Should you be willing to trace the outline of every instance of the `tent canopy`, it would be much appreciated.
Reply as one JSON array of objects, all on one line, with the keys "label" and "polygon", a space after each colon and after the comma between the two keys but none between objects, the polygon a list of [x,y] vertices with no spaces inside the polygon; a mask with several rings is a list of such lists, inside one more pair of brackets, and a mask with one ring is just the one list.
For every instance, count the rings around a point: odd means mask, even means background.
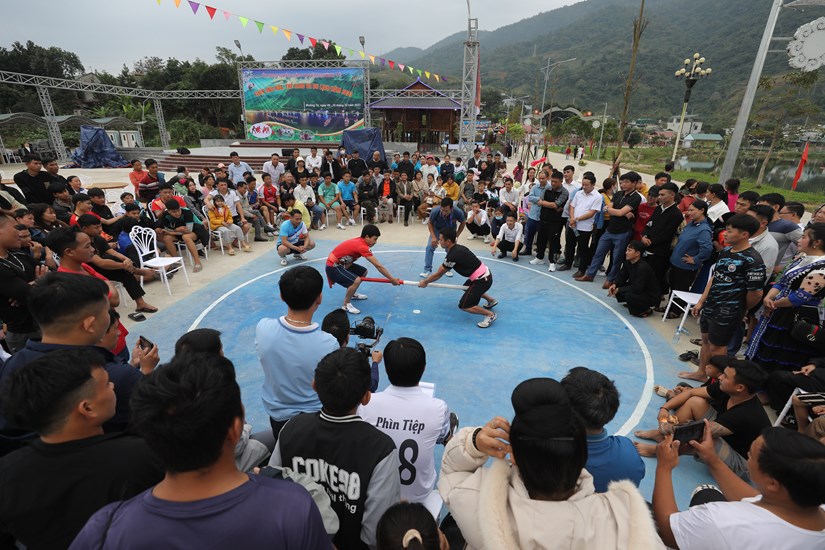
[{"label": "tent canopy", "polygon": [[84,125],[80,127],[80,146],[76,149],[72,155],[72,160],[82,168],[119,167],[124,167],[128,165],[127,161],[119,154],[111,140],[103,128]]},{"label": "tent canopy", "polygon": [[380,154],[382,160],[386,161],[385,151],[381,137],[381,130],[377,128],[367,128],[356,130],[344,130],[342,138],[342,144],[348,153],[357,150],[361,158],[367,161],[371,160],[373,152],[377,150]]}]

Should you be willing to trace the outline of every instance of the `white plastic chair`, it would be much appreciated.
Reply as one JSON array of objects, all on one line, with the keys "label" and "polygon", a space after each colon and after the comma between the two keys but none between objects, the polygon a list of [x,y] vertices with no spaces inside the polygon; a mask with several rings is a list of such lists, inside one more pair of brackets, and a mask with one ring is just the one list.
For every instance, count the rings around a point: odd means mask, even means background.
[{"label": "white plastic chair", "polygon": [[[662,319],[663,323],[667,318],[669,312],[676,299],[685,302],[684,312],[675,333],[674,338],[678,338],[680,334],[684,331],[684,325],[690,311],[698,302],[702,295],[701,294],[675,290],[672,291]],[[675,307],[682,307],[678,305]]]},{"label": "white plastic chair", "polygon": [[[157,246],[157,241],[155,231],[149,228],[144,228],[140,226],[134,226],[130,232],[130,238],[137,252],[141,268],[148,268],[158,273],[160,277],[167,289],[168,294],[171,296],[171,290],[167,274],[182,270],[188,287],[191,286],[185,266],[183,258],[179,257],[175,257],[165,258],[160,256]],[[142,287],[143,285],[143,276],[140,281]],[[167,267],[176,266],[172,268],[167,271]]]},{"label": "white plastic chair", "polygon": [[208,206],[204,205],[202,209],[205,218],[204,222],[207,228],[209,228],[210,240],[209,247],[211,247],[211,241],[216,238],[218,239],[220,248],[222,255],[225,255],[224,249],[224,245],[221,232],[216,230],[212,230],[209,220]]},{"label": "white plastic chair", "polygon": [[405,206],[399,204],[396,211],[397,223],[401,224],[401,219],[405,212]]}]

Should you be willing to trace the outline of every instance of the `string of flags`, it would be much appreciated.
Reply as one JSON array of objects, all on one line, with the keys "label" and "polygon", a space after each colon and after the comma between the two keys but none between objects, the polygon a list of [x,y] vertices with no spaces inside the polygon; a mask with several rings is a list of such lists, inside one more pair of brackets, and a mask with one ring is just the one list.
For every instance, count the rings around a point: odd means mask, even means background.
[{"label": "string of flags", "polygon": [[[268,26],[276,38],[282,35],[290,42],[294,35],[302,46],[307,40],[313,49],[320,42],[327,51],[331,46],[339,56],[345,51],[349,57],[359,56],[363,60],[369,59],[372,65],[379,64],[383,67],[389,66],[391,70],[407,71],[412,75],[421,78],[434,79],[438,82],[442,81],[447,82],[447,78],[436,73],[417,68],[365,52],[356,48],[351,48],[328,41],[319,39],[257,20],[231,13],[231,12],[191,0],[186,0],[194,16],[196,17],[202,6],[210,20],[214,20],[219,11],[225,21],[235,18],[240,22],[243,28],[247,28],[251,21],[261,35]],[[184,0],[172,0],[179,9]],[[156,0],[157,4],[161,4],[162,0]]]}]

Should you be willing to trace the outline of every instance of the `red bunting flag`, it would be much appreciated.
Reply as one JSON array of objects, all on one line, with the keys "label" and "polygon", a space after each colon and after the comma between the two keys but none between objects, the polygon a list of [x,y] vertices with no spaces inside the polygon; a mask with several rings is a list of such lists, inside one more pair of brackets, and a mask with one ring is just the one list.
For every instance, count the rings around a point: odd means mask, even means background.
[{"label": "red bunting flag", "polygon": [[309,37],[309,40],[312,47],[315,48],[317,41],[315,38],[311,37]]},{"label": "red bunting flag", "polygon": [[391,69],[394,69],[395,67],[395,62],[391,60],[388,60],[389,65]]},{"label": "red bunting flag", "polygon": [[198,9],[200,6],[200,4],[191,0],[187,0],[193,12],[193,15],[197,13]]},{"label": "red bunting flag", "polygon": [[809,150],[809,143],[810,142],[806,141],[805,147],[798,167],[792,184],[792,190],[796,190],[798,182],[802,176],[803,170],[808,158]]},{"label": "red bunting flag", "polygon": [[208,6],[205,6],[205,8],[211,20],[212,19],[213,19],[216,12],[217,11],[216,8]]}]

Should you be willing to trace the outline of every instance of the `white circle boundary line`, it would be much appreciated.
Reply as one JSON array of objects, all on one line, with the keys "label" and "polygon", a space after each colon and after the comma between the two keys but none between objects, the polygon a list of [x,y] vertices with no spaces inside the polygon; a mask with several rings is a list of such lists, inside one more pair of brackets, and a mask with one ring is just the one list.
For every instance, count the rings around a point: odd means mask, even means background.
[{"label": "white circle boundary line", "polygon": [[[654,381],[654,377],[652,357],[649,350],[637,330],[617,311],[608,305],[605,301],[586,290],[556,276],[525,266],[496,259],[484,259],[484,261],[491,261],[504,264],[547,277],[576,290],[604,307],[620,320],[631,333],[642,352],[645,364],[645,382],[641,396],[629,417],[617,431],[615,435],[626,435],[640,422],[645,411],[651,400]],[[229,290],[209,304],[195,319],[186,331],[191,331],[198,327],[205,317],[221,303],[233,294],[243,288],[264,278],[286,270],[297,265],[305,265],[323,261],[327,261],[325,257],[305,261],[264,273],[249,280]],[[376,252],[373,254],[414,253],[424,253],[416,250],[385,250]]]}]

